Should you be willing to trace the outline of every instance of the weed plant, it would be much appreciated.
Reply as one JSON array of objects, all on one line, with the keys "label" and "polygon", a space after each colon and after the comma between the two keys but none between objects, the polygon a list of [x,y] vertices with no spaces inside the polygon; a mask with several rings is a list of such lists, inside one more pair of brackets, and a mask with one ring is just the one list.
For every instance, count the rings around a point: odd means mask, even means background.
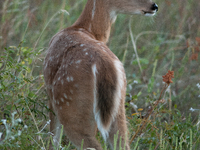
[{"label": "weed plant", "polygon": [[[186,1],[180,0],[168,0],[160,1],[154,0],[160,6],[157,15],[153,17],[119,15],[118,18],[112,28],[110,40],[107,45],[119,58],[123,63],[126,71],[127,81],[127,91],[126,108],[131,150],[171,150],[196,150],[200,149],[200,133],[199,129],[200,123],[200,69],[199,65],[200,61],[199,57],[200,47],[200,5],[199,0],[190,0]],[[49,144],[52,140],[51,132],[49,134],[48,99],[45,89],[42,70],[42,65],[50,39],[56,33],[60,30],[71,25],[77,19],[84,7],[86,0],[73,1],[75,0],[46,1],[36,0],[32,1],[22,0],[0,0],[0,110],[0,149],[48,149]],[[76,149],[62,134],[60,138],[65,139],[60,144],[60,149]],[[162,77],[169,70],[174,70],[174,77],[168,87],[164,89],[167,80],[165,80],[167,76]],[[103,149],[109,149],[98,132],[97,138],[102,144]],[[115,141],[119,138],[116,134]]]}]

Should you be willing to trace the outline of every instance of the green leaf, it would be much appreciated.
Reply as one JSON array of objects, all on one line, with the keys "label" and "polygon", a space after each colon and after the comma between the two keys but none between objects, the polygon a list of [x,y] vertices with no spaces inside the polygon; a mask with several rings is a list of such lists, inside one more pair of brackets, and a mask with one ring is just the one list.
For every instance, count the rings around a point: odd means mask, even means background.
[{"label": "green leaf", "polygon": [[177,109],[177,104],[176,105],[175,103],[174,108]]},{"label": "green leaf", "polygon": [[[139,58],[140,64],[145,64],[145,65],[149,64],[149,61],[148,60],[144,58],[140,58],[140,60]],[[138,64],[137,60],[135,60],[131,63],[134,65]]]}]

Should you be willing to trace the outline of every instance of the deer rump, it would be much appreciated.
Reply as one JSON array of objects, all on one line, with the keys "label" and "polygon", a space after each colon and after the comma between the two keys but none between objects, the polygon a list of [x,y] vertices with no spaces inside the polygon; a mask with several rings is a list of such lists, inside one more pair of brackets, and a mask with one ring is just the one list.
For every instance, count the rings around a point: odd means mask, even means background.
[{"label": "deer rump", "polygon": [[[102,135],[105,141],[108,138],[111,125],[114,121],[117,114],[119,111],[120,102],[123,108],[122,96],[124,97],[125,92],[126,82],[123,66],[116,56],[102,43],[93,39],[87,37],[83,34],[78,31],[76,33],[70,34],[70,30],[64,31],[60,31],[60,33],[53,37],[52,41],[50,42],[49,53],[46,58],[48,61],[50,57],[53,57],[55,60],[48,62],[48,67],[52,73],[56,71],[51,81],[46,81],[46,83],[50,82],[49,83],[54,86],[54,89],[60,89],[53,92],[53,99],[60,99],[60,95],[63,95],[63,93],[68,93],[65,95],[69,95],[69,87],[77,93],[71,93],[71,103],[77,103],[72,107],[78,107],[73,109],[84,113],[83,109],[88,109],[80,107],[87,107],[86,105],[79,107],[82,103],[87,104],[89,103],[85,101],[89,101],[93,103],[93,116],[96,122],[98,128]],[[64,72],[68,72],[64,77],[67,81],[71,76],[75,82],[79,83],[79,87],[75,89],[72,88],[74,84],[71,82],[63,85],[61,84],[55,83],[54,78],[62,81],[62,77],[59,79],[59,78]],[[69,39],[76,39],[76,41],[71,42]],[[59,52],[54,50],[60,47]],[[83,99],[85,94],[87,95],[87,98]],[[56,60],[56,55],[60,56]],[[54,68],[59,68],[55,71]],[[61,123],[63,119],[60,119]],[[75,96],[73,99],[73,95]]]}]

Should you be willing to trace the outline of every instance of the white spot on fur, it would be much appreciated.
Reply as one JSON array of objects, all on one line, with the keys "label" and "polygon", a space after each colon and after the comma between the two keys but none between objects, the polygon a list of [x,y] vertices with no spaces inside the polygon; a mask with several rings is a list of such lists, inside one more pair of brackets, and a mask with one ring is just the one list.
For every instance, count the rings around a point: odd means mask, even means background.
[{"label": "white spot on fur", "polygon": [[61,101],[64,102],[64,100],[65,99],[61,98]]},{"label": "white spot on fur", "polygon": [[70,80],[73,81],[73,77],[71,75]]},{"label": "white spot on fur", "polygon": [[57,79],[60,80],[60,77]]},{"label": "white spot on fur", "polygon": [[88,52],[86,52],[85,55],[88,55]]},{"label": "white spot on fur", "polygon": [[66,78],[69,83],[70,81],[70,77],[68,77]]},{"label": "white spot on fur", "polygon": [[49,60],[52,61],[52,57],[50,57]]},{"label": "white spot on fur", "polygon": [[95,116],[95,121],[96,119],[97,126],[103,137],[106,142],[106,140],[108,136],[108,130],[107,130],[104,128],[103,127],[101,120],[100,113],[99,109],[98,111],[96,110],[97,106],[97,100],[98,102],[97,95],[96,87],[97,85],[96,86],[97,79],[96,75],[98,72],[96,66],[96,65],[95,63],[92,67],[92,70],[94,78],[94,86],[93,90],[94,100],[93,108],[93,112]]},{"label": "white spot on fur", "polygon": [[63,78],[61,81],[62,85],[64,84]]},{"label": "white spot on fur", "polygon": [[85,44],[80,44],[80,47],[83,47],[84,45]]},{"label": "white spot on fur", "polygon": [[65,103],[68,105],[66,106],[69,106],[69,102]]},{"label": "white spot on fur", "polygon": [[82,50],[85,51],[88,49],[86,48],[84,49]]},{"label": "white spot on fur", "polygon": [[66,93],[64,93],[64,96],[67,100],[67,96]]},{"label": "white spot on fur", "polygon": [[79,60],[74,63],[78,64],[83,60]]},{"label": "white spot on fur", "polygon": [[74,63],[73,59],[70,63],[70,65]]}]

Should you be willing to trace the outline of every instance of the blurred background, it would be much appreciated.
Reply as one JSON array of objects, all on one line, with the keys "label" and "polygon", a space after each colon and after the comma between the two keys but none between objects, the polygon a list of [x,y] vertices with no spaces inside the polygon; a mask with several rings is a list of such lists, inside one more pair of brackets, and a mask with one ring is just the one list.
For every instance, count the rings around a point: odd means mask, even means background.
[{"label": "blurred background", "polygon": [[[125,68],[127,79],[127,116],[133,117],[134,110],[132,110],[130,105],[135,105],[143,110],[142,114],[147,112],[149,107],[153,101],[158,100],[164,84],[161,77],[166,74],[168,70],[174,71],[174,75],[173,82],[163,94],[162,98],[166,101],[159,109],[169,111],[178,110],[181,118],[186,118],[190,115],[190,122],[194,123],[198,121],[200,105],[200,22],[200,0],[163,0],[161,1],[155,0],[159,7],[158,13],[153,17],[147,17],[140,15],[133,16],[120,14],[117,19],[111,30],[110,40],[107,44],[110,49],[116,54],[123,63]],[[43,120],[48,120],[48,98],[46,94],[45,89],[42,72],[42,65],[50,39],[55,34],[62,29],[71,26],[79,16],[84,8],[87,0],[11,0],[0,0],[0,82],[0,106],[1,118],[6,118],[11,116],[12,112],[17,111],[18,117],[23,118],[31,118],[32,112],[38,119],[39,129],[45,124]],[[161,118],[168,118],[172,119],[171,112],[167,112],[170,113]],[[176,136],[181,136],[181,133]]]}]

